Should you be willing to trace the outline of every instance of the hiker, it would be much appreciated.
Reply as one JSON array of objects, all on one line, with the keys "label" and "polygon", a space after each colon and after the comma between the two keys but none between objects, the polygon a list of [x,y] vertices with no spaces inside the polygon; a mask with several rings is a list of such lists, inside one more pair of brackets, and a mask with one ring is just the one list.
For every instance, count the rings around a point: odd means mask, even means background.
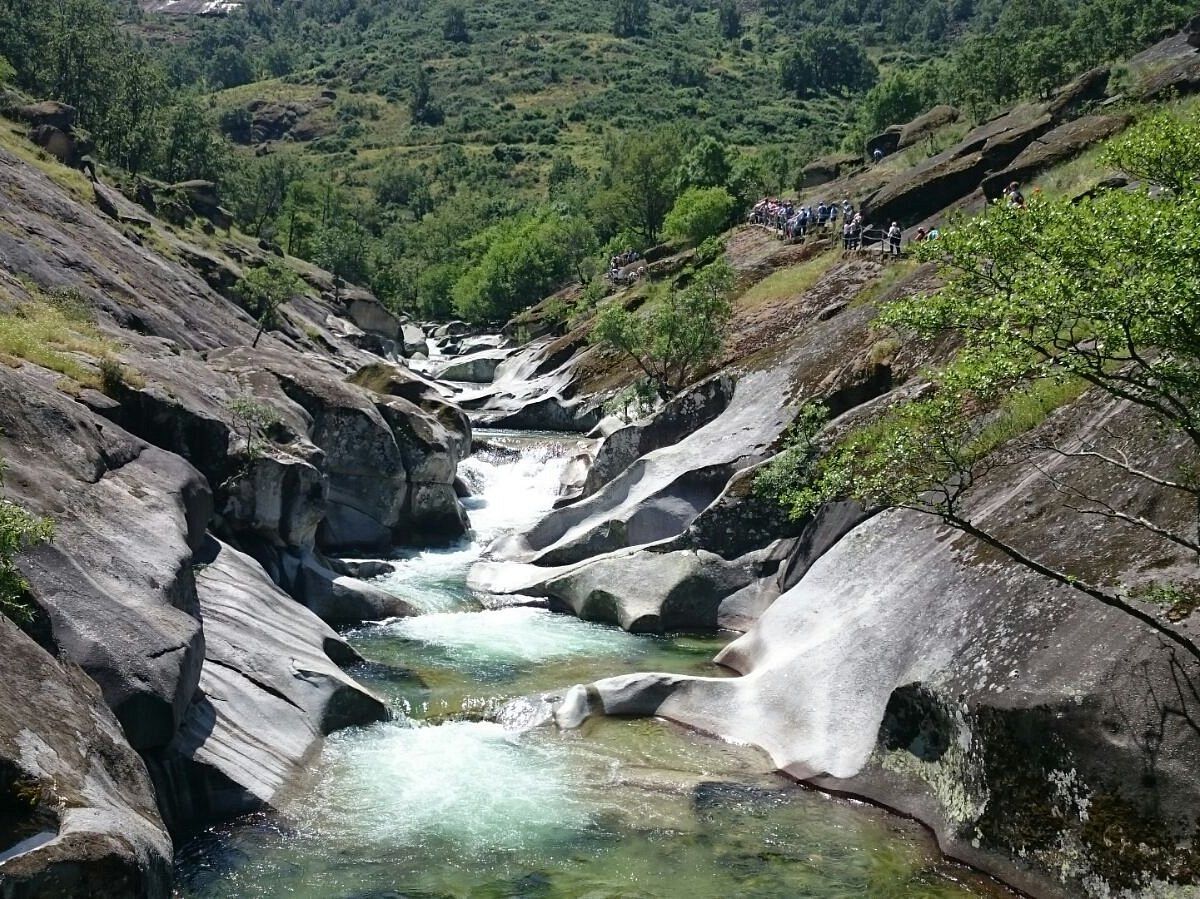
[{"label": "hiker", "polygon": [[1013,181],[1004,191],[1004,197],[1010,206],[1015,206],[1023,209],[1025,205],[1025,199],[1020,191],[1018,182]]},{"label": "hiker", "polygon": [[925,241],[927,238],[927,233],[925,228],[921,227],[922,228],[918,228],[917,232],[914,238],[914,242],[920,243]]},{"label": "hiker", "polygon": [[828,209],[822,200],[818,204],[816,212],[817,214],[817,223],[819,227],[823,228],[827,225],[828,219]]},{"label": "hiker", "polygon": [[901,254],[901,248],[902,230],[897,222],[893,222],[888,231],[890,254],[894,257],[899,257]]},{"label": "hiker", "polygon": [[843,238],[843,249],[844,253],[848,252],[852,249],[853,237],[853,224],[849,221],[844,221],[842,228]]},{"label": "hiker", "polygon": [[874,150],[873,155],[874,163],[879,164],[884,157],[884,151],[878,147]]}]

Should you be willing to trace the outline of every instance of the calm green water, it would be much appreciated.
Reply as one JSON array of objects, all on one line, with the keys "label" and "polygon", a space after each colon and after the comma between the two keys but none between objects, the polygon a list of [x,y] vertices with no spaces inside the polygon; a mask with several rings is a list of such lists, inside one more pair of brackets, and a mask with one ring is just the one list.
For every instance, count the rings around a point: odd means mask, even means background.
[{"label": "calm green water", "polygon": [[219,897],[588,897],[948,897],[1001,895],[995,888],[941,862],[920,829],[881,813],[800,788],[771,773],[769,760],[752,748],[730,746],[655,720],[601,720],[566,734],[549,727],[514,733],[488,719],[508,699],[638,669],[721,675],[709,661],[724,640],[712,637],[649,638],[523,606],[488,610],[464,588],[467,569],[491,538],[529,525],[552,503],[562,445],[552,441],[513,441],[523,451],[520,459],[472,459],[466,464],[484,495],[471,503],[478,540],[450,550],[412,554],[382,584],[428,610],[423,616],[361,628],[348,636],[369,662],[355,673],[397,709],[395,722],[340,733],[329,739],[311,778],[276,812],[209,832],[182,849],[178,863],[182,897]]}]

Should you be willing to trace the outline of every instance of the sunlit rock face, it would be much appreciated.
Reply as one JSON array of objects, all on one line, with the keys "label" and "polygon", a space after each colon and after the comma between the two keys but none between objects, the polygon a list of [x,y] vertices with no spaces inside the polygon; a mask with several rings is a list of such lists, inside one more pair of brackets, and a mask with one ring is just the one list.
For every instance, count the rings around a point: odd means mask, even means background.
[{"label": "sunlit rock face", "polygon": [[225,16],[240,9],[243,4],[238,0],[143,0],[142,7],[145,11],[183,15],[212,16]]}]

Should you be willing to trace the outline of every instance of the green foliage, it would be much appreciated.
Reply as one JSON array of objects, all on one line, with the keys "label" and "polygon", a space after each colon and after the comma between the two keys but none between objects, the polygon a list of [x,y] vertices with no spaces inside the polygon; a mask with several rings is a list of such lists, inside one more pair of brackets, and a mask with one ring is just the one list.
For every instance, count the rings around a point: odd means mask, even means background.
[{"label": "green foliage", "polygon": [[[169,182],[201,178],[221,183],[242,227],[319,264],[337,264],[339,277],[369,286],[395,307],[447,311],[452,287],[480,253],[463,247],[504,218],[521,218],[550,200],[562,212],[590,217],[602,243],[632,229],[643,247],[655,243],[677,195],[689,187],[724,187],[737,201],[737,216],[765,192],[789,191],[803,163],[845,141],[856,144],[872,125],[896,122],[935,102],[950,102],[982,115],[999,103],[1044,91],[1046,84],[1141,45],[1162,27],[1185,19],[1184,0],[1095,0],[994,3],[936,0],[879,0],[831,4],[818,0],[651,4],[646,0],[586,0],[579,4],[532,5],[510,0],[468,7],[459,0],[387,3],[376,0],[305,0],[295,3],[249,2],[243,11],[223,18],[143,17],[128,0],[0,0],[0,54],[10,61],[23,91],[76,104],[104,162]],[[326,87],[339,93],[333,111],[314,110],[316,123],[332,116],[336,133],[274,153],[304,160],[280,205],[277,185],[249,151],[232,152],[213,124],[243,146],[251,143],[250,99],[309,104]],[[879,93],[857,100],[875,78],[869,59],[878,59],[886,74]],[[698,123],[696,132],[672,128],[668,140],[658,131],[662,123]],[[789,87],[781,90],[780,70],[789,72]]]},{"label": "green foliage", "polygon": [[721,36],[729,40],[734,40],[742,34],[742,23],[736,0],[722,0],[718,9],[718,26]]},{"label": "green foliage", "polygon": [[565,284],[573,275],[585,280],[580,273],[583,260],[596,252],[596,238],[589,224],[579,216],[564,216],[553,210],[544,211],[514,220],[505,220],[482,234],[471,243],[479,259],[463,273],[452,290],[454,308],[458,315],[470,321],[492,321],[505,319],[526,306],[535,303]]},{"label": "green foliage", "polygon": [[234,420],[234,429],[244,442],[247,460],[252,461],[262,456],[266,448],[265,433],[282,422],[281,414],[271,405],[258,400],[253,394],[244,394],[229,399],[226,403],[226,408]]},{"label": "green foliage", "polygon": [[618,350],[634,360],[663,400],[669,399],[687,386],[715,360],[722,347],[723,333],[732,312],[729,296],[735,280],[733,270],[722,260],[701,270],[689,286],[654,298],[647,313],[631,313],[615,302],[604,307],[596,317],[591,339],[595,343]]},{"label": "green foliage", "polygon": [[936,86],[920,71],[901,69],[891,73],[868,91],[859,105],[858,129],[847,135],[842,147],[849,152],[860,152],[864,141],[892,125],[907,123],[934,104],[936,100]]},{"label": "green foliage", "polygon": [[629,37],[643,33],[648,29],[650,15],[649,0],[614,0],[613,24],[612,28],[613,34],[619,37]]},{"label": "green foliage", "polygon": [[442,27],[443,38],[447,41],[458,43],[467,43],[470,39],[464,7],[457,5],[452,5],[446,9]]},{"label": "green foliage", "polygon": [[679,164],[677,172],[677,188],[681,191],[691,187],[714,187],[725,186],[730,179],[732,166],[729,152],[724,144],[713,136],[705,136],[695,143],[685,154]]},{"label": "green foliage", "polygon": [[684,239],[693,244],[698,244],[721,233],[729,226],[735,205],[735,199],[722,187],[690,188],[677,199],[664,224],[665,232],[671,237]]},{"label": "green foliage", "polygon": [[607,168],[603,177],[603,187],[593,199],[592,211],[598,220],[598,228],[604,233],[612,234],[624,229],[636,230],[649,245],[658,241],[665,218],[675,199],[678,188],[676,171],[682,151],[682,138],[676,129],[661,127],[652,131],[630,133],[619,140],[608,149]]},{"label": "green foliage", "polygon": [[16,75],[16,69],[2,56],[0,56],[0,84],[10,83]]},{"label": "green foliage", "polygon": [[781,80],[783,87],[801,96],[805,96],[828,91],[861,91],[870,88],[878,78],[878,70],[868,57],[862,44],[843,32],[830,28],[817,28],[804,32],[794,47],[784,58],[781,68]]},{"label": "green foliage", "polygon": [[415,76],[412,97],[410,104],[410,112],[413,122],[436,127],[443,123],[445,117],[442,108],[434,101],[431,80],[428,72],[423,67],[419,67]]},{"label": "green foliage", "polygon": [[[53,536],[53,525],[49,520],[33,516],[16,504],[0,497],[0,613],[8,617],[20,626],[32,623],[34,611],[27,598],[29,586],[16,564],[16,557],[26,549],[51,540]],[[3,487],[4,466],[0,460],[0,488]]]},{"label": "green foliage", "polygon": [[248,233],[258,237],[274,237],[274,224],[282,214],[294,185],[307,175],[306,169],[301,160],[289,154],[276,153],[247,162],[239,169],[231,190],[233,211],[239,225]]},{"label": "green foliage", "polygon": [[269,261],[264,265],[248,270],[238,282],[236,289],[247,309],[256,318],[258,326],[252,347],[256,347],[264,332],[278,325],[280,308],[303,290],[303,283],[297,274],[289,268],[273,261]]},{"label": "green foliage", "polygon": [[1103,160],[1142,181],[1167,188],[1179,196],[1194,189],[1200,172],[1200,120],[1193,114],[1190,118],[1184,119],[1168,111],[1162,111],[1132,128],[1109,145]]}]

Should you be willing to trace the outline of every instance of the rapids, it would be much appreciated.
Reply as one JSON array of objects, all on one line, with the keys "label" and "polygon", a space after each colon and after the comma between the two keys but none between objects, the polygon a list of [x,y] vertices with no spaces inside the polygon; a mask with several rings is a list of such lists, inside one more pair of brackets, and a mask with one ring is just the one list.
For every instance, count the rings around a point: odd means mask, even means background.
[{"label": "rapids", "polygon": [[564,439],[492,433],[485,449],[464,463],[462,473],[478,492],[469,502],[474,538],[448,548],[397,553],[396,571],[375,583],[405,598],[425,614],[357,628],[346,635],[368,662],[351,673],[390,702],[396,717],[389,723],[339,732],[328,739],[308,778],[278,810],[203,833],[181,849],[178,862],[180,896],[209,899],[241,897],[598,897],[944,897],[1000,895],[994,886],[942,861],[921,829],[872,809],[805,790],[772,773],[764,755],[651,720],[599,720],[568,734],[544,727],[518,733],[494,721],[496,711],[511,698],[632,671],[651,670],[722,676],[710,660],[725,640],[718,636],[643,637],[524,605],[502,607],[467,590],[467,572],[493,539],[531,527],[551,506],[572,444]]}]

